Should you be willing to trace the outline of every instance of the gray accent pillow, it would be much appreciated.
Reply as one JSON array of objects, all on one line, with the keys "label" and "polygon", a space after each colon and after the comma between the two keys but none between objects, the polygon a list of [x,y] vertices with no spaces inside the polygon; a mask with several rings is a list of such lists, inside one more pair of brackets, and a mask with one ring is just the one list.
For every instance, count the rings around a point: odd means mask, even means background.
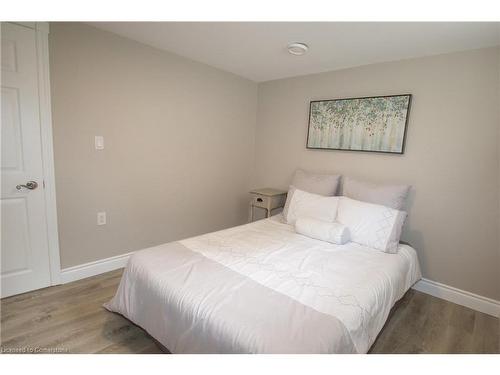
[{"label": "gray accent pillow", "polygon": [[298,189],[311,193],[327,196],[332,196],[336,195],[338,188],[340,180],[340,175],[326,174],[321,174],[309,172],[299,169],[297,169],[294,175],[291,185]]},{"label": "gray accent pillow", "polygon": [[407,199],[411,186],[409,185],[380,185],[356,180],[348,177],[344,177],[342,189],[344,196],[357,200],[381,205],[405,212]]}]

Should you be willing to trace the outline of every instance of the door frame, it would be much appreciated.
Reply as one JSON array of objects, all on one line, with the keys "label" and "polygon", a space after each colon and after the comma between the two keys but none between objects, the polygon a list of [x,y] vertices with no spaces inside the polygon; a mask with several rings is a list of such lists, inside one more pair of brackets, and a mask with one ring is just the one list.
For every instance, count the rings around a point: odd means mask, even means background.
[{"label": "door frame", "polygon": [[47,227],[46,230],[48,243],[51,285],[56,285],[61,284],[61,273],[59,243],[56,198],[53,143],[52,122],[51,104],[48,37],[50,31],[48,22],[12,22],[21,26],[33,29],[36,34],[36,49],[38,77],[38,88],[40,127],[42,155],[43,181],[42,186],[44,191],[45,209]]},{"label": "door frame", "polygon": [[51,285],[56,285],[61,283],[61,273],[58,228],[56,198],[53,142],[51,100],[50,83],[49,58],[49,49],[48,38],[50,30],[48,22],[36,22],[36,29],[37,60],[38,72],[38,79],[40,110],[41,138],[42,146],[42,156],[44,180],[44,187],[46,211],[47,233],[47,237],[49,249],[49,254],[51,281]]}]

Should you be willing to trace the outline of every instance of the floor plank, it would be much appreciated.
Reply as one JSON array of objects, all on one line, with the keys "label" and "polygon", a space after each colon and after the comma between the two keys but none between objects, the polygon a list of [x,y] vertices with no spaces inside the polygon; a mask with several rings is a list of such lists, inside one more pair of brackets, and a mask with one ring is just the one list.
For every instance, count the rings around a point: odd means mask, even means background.
[{"label": "floor plank", "polygon": [[394,307],[389,318],[374,344],[370,349],[370,353],[415,353],[438,354],[463,354],[467,353],[488,354],[500,354],[500,328],[499,319],[435,297],[410,289],[403,298]]},{"label": "floor plank", "polygon": [[[110,299],[114,294],[121,278],[122,270],[117,270],[97,276],[58,286],[43,289],[7,298],[1,300],[0,344],[3,352],[27,349],[68,353],[162,353],[160,346],[143,330],[120,315],[111,313],[103,308],[102,304]],[[499,319],[410,289],[393,308],[385,325],[371,349],[369,353],[500,353],[500,328]]]}]

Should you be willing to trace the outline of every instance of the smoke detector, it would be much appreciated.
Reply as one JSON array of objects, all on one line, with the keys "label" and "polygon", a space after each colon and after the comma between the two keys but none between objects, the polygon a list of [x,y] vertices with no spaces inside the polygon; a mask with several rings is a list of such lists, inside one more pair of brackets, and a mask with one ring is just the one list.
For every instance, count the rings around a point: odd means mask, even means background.
[{"label": "smoke detector", "polygon": [[292,42],[294,43],[290,43],[287,47],[289,53],[293,55],[304,55],[308,50],[308,46],[304,43],[296,42]]}]

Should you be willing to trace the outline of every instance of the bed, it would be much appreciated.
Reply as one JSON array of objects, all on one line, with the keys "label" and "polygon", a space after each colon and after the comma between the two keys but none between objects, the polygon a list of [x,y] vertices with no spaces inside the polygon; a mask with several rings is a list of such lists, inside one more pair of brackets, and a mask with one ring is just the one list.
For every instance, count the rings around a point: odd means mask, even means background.
[{"label": "bed", "polygon": [[105,307],[110,311],[119,313],[144,329],[155,339],[173,353],[367,353],[383,326],[392,307],[421,276],[416,253],[411,246],[400,244],[395,254],[384,253],[353,242],[338,245],[307,237],[297,233],[292,225],[286,224],[281,214],[270,218],[224,230],[161,245],[137,252],[130,258],[115,296]]}]

